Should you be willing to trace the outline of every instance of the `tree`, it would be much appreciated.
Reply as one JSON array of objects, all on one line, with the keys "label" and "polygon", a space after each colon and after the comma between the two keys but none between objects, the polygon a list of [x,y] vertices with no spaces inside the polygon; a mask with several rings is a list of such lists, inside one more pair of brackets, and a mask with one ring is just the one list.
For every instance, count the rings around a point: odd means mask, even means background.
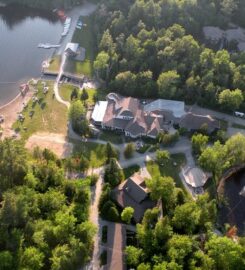
[{"label": "tree", "polygon": [[81,171],[82,172],[86,172],[88,169],[90,164],[89,163],[88,159],[83,155],[80,157],[80,161],[79,168]]},{"label": "tree", "polygon": [[124,221],[125,223],[129,224],[132,218],[134,213],[134,209],[131,207],[128,207],[124,208],[124,209],[121,214],[121,218],[123,222]]},{"label": "tree", "polygon": [[0,142],[0,161],[1,159],[0,166],[0,197],[3,192],[9,188],[13,187],[14,185],[18,185],[23,184],[24,178],[27,172],[27,153],[22,142],[20,141],[14,141],[10,139],[6,139]]},{"label": "tree", "polygon": [[226,150],[227,148],[227,153],[226,157],[228,161],[230,166],[240,165],[241,164],[245,162],[245,153],[244,148],[245,150],[245,136],[239,133],[235,135],[234,135],[227,140],[225,144]]},{"label": "tree", "polygon": [[176,199],[175,192],[175,184],[174,180],[170,177],[162,177],[158,176],[151,179],[147,179],[146,181],[146,185],[149,189],[151,193],[150,194],[151,198],[154,200],[162,199],[163,203],[163,207],[164,207],[166,211],[170,211],[172,208],[174,204]]},{"label": "tree", "polygon": [[111,158],[109,163],[106,169],[105,168],[104,181],[109,183],[112,187],[115,187],[117,185],[124,179],[124,175],[122,169],[120,169],[115,158]]},{"label": "tree", "polygon": [[209,138],[208,137],[208,136],[200,134],[194,134],[191,139],[192,144],[192,148],[194,153],[199,155],[205,148],[207,144]]},{"label": "tree", "polygon": [[166,150],[157,150],[156,154],[156,158],[159,165],[161,165],[170,160],[170,155],[168,151]]},{"label": "tree", "polygon": [[212,173],[215,184],[216,186],[218,183],[218,181],[224,169],[229,167],[229,163],[226,159],[227,155],[227,147],[222,145],[219,141],[216,141],[212,147],[208,147],[203,151],[198,160],[200,165],[203,169]]},{"label": "tree", "polygon": [[134,150],[135,152],[135,147],[134,143],[128,143],[125,148],[124,153],[125,158],[128,159],[132,158],[133,156]]},{"label": "tree", "polygon": [[162,98],[170,99],[175,98],[177,94],[177,90],[179,83],[180,76],[178,75],[177,71],[173,70],[171,71],[169,71],[161,73],[157,81],[159,92],[159,96]]},{"label": "tree", "polygon": [[214,260],[215,268],[217,269],[221,269],[225,270],[234,269],[241,270],[245,268],[245,252],[243,247],[237,243],[230,239],[226,237],[221,237],[213,235],[206,244],[205,248],[209,257]]},{"label": "tree", "polygon": [[218,99],[219,104],[225,109],[230,111],[234,111],[238,109],[241,105],[243,103],[244,99],[242,92],[240,89],[237,89],[232,91],[228,89],[227,89],[225,90],[224,90],[219,94]]},{"label": "tree", "polygon": [[114,148],[110,142],[107,142],[106,147],[106,157],[107,157],[106,161],[107,165],[109,163],[111,158],[119,159],[118,158],[118,151]]},{"label": "tree", "polygon": [[81,129],[83,129],[83,124],[85,117],[85,109],[81,101],[80,100],[76,100],[75,102],[71,104],[69,111],[69,118],[71,122],[72,126],[74,130],[75,131],[80,133]]},{"label": "tree", "polygon": [[185,235],[179,235],[175,234],[168,242],[168,251],[167,253],[170,259],[183,266],[184,260],[187,256],[191,254],[192,250],[194,244],[192,239],[189,236]]},{"label": "tree", "polygon": [[10,253],[12,252],[6,251],[0,251],[0,269],[6,270],[10,270],[14,269],[13,263],[14,265],[14,259],[12,254]]},{"label": "tree", "polygon": [[83,89],[81,95],[80,100],[81,98],[81,101],[85,102],[89,97],[88,93],[86,89]]},{"label": "tree", "polygon": [[189,234],[193,233],[199,224],[201,215],[201,211],[200,210],[197,206],[195,202],[188,202],[184,204],[176,207],[174,213],[174,215],[172,221],[174,227],[178,230],[187,234]]},{"label": "tree", "polygon": [[24,251],[22,255],[21,254],[20,262],[22,269],[30,269],[37,270],[42,269],[42,268],[44,265],[44,254],[36,248],[34,247],[27,247]]},{"label": "tree", "polygon": [[78,98],[78,92],[77,88],[74,88],[72,92],[71,91],[70,99],[73,100]]},{"label": "tree", "polygon": [[131,266],[132,267],[136,267],[138,266],[140,262],[140,258],[141,258],[143,252],[142,249],[137,248],[133,246],[127,246],[125,250],[126,255],[127,265]]}]

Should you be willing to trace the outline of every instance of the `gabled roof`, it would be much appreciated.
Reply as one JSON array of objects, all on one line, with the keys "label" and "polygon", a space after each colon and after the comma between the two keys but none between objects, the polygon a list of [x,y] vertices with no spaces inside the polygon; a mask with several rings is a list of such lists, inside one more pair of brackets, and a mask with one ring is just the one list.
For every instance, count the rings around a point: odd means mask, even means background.
[{"label": "gabled roof", "polygon": [[130,177],[112,191],[112,196],[122,208],[124,208],[130,206],[135,209],[134,214],[134,218],[136,222],[140,222],[146,210],[155,206],[155,202],[152,201],[149,197],[149,192],[145,184],[144,178],[138,173],[136,173]]},{"label": "gabled roof", "polygon": [[156,100],[151,102],[144,106],[144,110],[145,112],[160,111],[169,111],[173,113],[174,117],[179,118],[185,115],[185,106],[184,102],[178,101],[168,100],[162,99],[158,99]]},{"label": "gabled roof", "polygon": [[220,128],[220,122],[214,119],[210,116],[197,115],[190,112],[188,113],[180,119],[179,125],[182,127],[184,127],[190,130],[197,130],[201,128],[203,126],[201,125],[207,124],[208,128],[208,131],[211,132],[215,130],[216,129]]},{"label": "gabled roof", "polygon": [[78,50],[79,46],[79,44],[77,43],[69,43],[66,45],[65,52],[72,53],[76,54]]}]

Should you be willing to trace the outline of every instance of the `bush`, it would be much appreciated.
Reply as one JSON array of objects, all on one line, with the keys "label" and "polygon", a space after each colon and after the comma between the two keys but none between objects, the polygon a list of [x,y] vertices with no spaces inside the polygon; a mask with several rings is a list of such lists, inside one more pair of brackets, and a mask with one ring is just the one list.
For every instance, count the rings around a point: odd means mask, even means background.
[{"label": "bush", "polygon": [[135,150],[135,145],[133,143],[129,143],[129,145],[128,143],[124,151],[124,156],[127,160],[128,159],[132,158]]},{"label": "bush", "polygon": [[120,217],[117,209],[115,204],[110,200],[106,202],[105,203],[102,208],[101,210],[101,214],[102,218],[103,218],[110,221],[114,222],[118,222],[120,219]]},{"label": "bush", "polygon": [[95,186],[99,178],[100,177],[96,174],[94,174],[89,177],[90,183],[91,186]]},{"label": "bush", "polygon": [[107,251],[105,250],[104,249],[100,256],[100,265],[102,266],[107,264]]},{"label": "bush", "polygon": [[107,243],[107,238],[108,226],[106,225],[105,224],[102,228],[102,241],[103,243]]}]

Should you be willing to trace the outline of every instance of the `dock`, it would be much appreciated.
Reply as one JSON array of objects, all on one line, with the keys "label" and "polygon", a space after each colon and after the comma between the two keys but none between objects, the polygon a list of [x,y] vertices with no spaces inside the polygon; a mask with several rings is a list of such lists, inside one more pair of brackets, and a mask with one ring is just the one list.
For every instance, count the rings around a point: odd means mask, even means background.
[{"label": "dock", "polygon": [[39,45],[38,43],[38,48],[50,49],[53,48],[58,48],[62,45],[57,45],[46,43],[40,43]]}]

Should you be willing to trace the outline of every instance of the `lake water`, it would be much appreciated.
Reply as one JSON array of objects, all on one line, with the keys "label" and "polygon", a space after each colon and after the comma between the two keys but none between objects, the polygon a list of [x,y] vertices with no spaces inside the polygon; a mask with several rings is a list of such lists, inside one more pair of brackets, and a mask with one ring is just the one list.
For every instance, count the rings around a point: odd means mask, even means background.
[{"label": "lake water", "polygon": [[40,10],[24,8],[16,5],[9,7],[1,7],[0,10],[0,106],[14,98],[19,93],[19,84],[26,79],[33,77],[39,77],[41,74],[41,62],[51,56],[52,50],[37,49],[37,44],[47,42],[55,44],[59,43],[63,27],[62,23],[54,13]]},{"label": "lake water", "polygon": [[61,34],[63,30],[63,24],[59,19],[55,13],[41,10],[34,9],[13,5],[6,7],[0,7],[0,106],[12,100],[19,92],[19,85],[29,79],[34,77],[36,78],[41,76],[41,68],[42,62],[50,57],[53,53],[54,49],[45,50],[37,48],[38,43],[43,43],[60,44],[61,46],[56,53],[61,54],[64,50],[67,43],[71,41],[72,37],[77,21],[80,16],[87,16],[94,12],[97,5],[86,2],[83,5],[75,7],[67,12],[67,16],[72,18],[71,28],[67,36],[61,39]]}]

